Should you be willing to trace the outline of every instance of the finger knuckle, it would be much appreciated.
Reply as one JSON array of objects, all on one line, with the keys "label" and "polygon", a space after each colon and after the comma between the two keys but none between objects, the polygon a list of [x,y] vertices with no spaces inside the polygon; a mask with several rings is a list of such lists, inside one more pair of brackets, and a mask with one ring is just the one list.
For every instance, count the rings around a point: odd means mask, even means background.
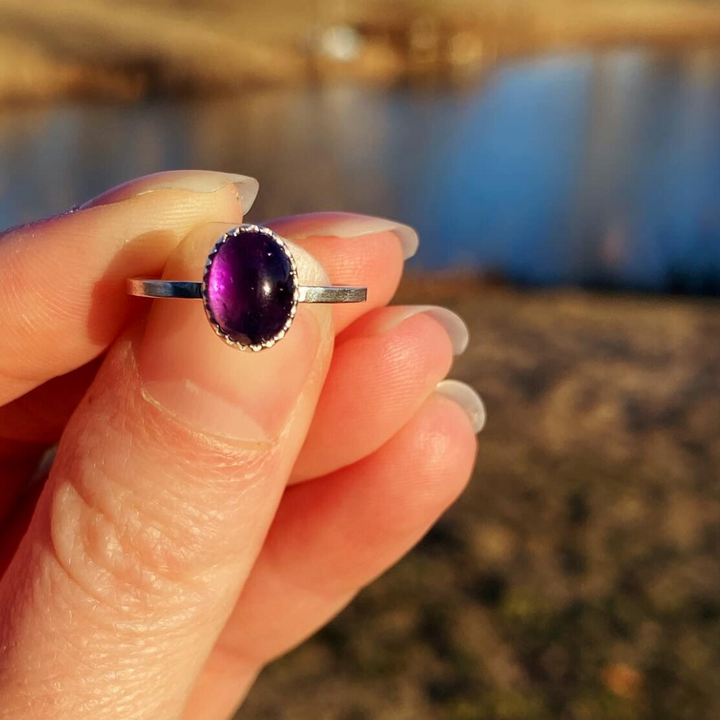
[{"label": "finger knuckle", "polygon": [[118,360],[104,366],[105,379],[92,387],[65,431],[47,488],[51,548],[58,564],[85,591],[111,603],[135,607],[200,593],[208,597],[219,576],[236,567],[240,539],[248,534],[248,524],[261,522],[248,511],[273,504],[266,480],[276,474],[280,456],[276,443],[240,445],[197,433],[162,413],[145,400],[133,377]]},{"label": "finger knuckle", "polygon": [[[126,428],[121,441],[116,441],[112,455],[88,446],[88,437],[69,453],[59,453],[51,480],[50,537],[54,556],[67,575],[88,593],[105,602],[129,608],[139,608],[159,602],[197,600],[211,591],[218,574],[225,571],[237,553],[237,520],[243,500],[251,492],[260,492],[258,476],[268,460],[234,453],[231,457],[220,448],[194,446],[192,455],[179,452],[161,462],[157,448],[137,447],[139,443]],[[150,430],[142,445],[154,444]],[[139,454],[144,459],[140,467],[135,460]],[[148,464],[150,452],[157,454]]]}]

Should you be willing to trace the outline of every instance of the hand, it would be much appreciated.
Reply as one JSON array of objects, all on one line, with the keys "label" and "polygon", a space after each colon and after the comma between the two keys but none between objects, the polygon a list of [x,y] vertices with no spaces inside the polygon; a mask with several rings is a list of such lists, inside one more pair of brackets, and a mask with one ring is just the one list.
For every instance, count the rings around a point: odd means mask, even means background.
[{"label": "hand", "polygon": [[[317,214],[268,223],[291,242],[303,284],[351,284],[368,286],[369,302],[355,305],[302,305],[286,339],[258,355],[228,348],[210,330],[200,301],[144,301],[126,296],[125,278],[164,272],[169,279],[199,279],[208,250],[223,231],[240,223],[257,191],[257,183],[241,176],[180,172],[152,176],[121,186],[71,213],[7,231],[0,239],[0,545],[4,559],[0,584],[0,719],[222,720],[230,716],[262,667],[324,625],[364,586],[402,557],[462,490],[473,466],[481,404],[470,389],[457,383],[435,388],[466,341],[463,323],[448,310],[387,306],[401,277],[404,256],[413,252],[416,240],[410,229],[358,215]],[[46,481],[31,484],[45,449],[59,441],[57,456]]]}]

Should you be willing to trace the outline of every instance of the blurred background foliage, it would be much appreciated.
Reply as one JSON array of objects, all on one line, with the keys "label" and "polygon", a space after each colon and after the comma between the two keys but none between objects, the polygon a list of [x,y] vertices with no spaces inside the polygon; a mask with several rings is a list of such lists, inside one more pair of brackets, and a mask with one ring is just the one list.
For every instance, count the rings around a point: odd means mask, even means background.
[{"label": "blurred background foliage", "polygon": [[499,59],[560,50],[612,47],[625,44],[660,43],[666,47],[691,43],[713,45],[720,39],[720,16],[713,2],[598,0],[382,0],[274,0],[258,4],[233,0],[34,0],[4,0],[0,6],[0,56],[5,59],[0,85],[0,98],[85,96],[135,99],[148,94],[205,93],[270,83],[294,83],[343,76],[385,83],[411,78],[469,81]]},{"label": "blurred background foliage", "polygon": [[0,227],[58,212],[133,176],[171,168],[204,167],[255,175],[263,186],[252,219],[323,209],[341,209],[396,217],[419,228],[422,244],[400,291],[399,302],[437,302],[462,312],[475,339],[452,373],[477,387],[487,402],[490,421],[481,438],[479,467],[467,493],[416,550],[318,636],[264,673],[239,717],[346,720],[424,718],[455,720],[700,720],[720,717],[720,312],[720,3],[660,0],[264,0],[0,0]]}]

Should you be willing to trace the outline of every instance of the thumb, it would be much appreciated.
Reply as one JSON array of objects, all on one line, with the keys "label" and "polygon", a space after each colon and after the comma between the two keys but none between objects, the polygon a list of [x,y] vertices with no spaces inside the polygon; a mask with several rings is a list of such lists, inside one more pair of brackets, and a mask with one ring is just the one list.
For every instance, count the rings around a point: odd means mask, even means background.
[{"label": "thumb", "polygon": [[[0,587],[0,719],[22,720],[40,717],[79,720],[104,716],[165,720],[178,717],[191,686],[233,606],[258,553],[310,421],[330,358],[332,344],[330,310],[320,305],[302,305],[284,341],[261,353],[239,352],[218,340],[210,328],[200,301],[156,300],[146,324],[118,341],[63,436],[53,470],[28,531]],[[199,279],[209,250],[227,226],[211,225],[196,230],[176,249],[165,275],[177,279]],[[325,284],[324,270],[308,255],[293,247],[301,284]]]}]

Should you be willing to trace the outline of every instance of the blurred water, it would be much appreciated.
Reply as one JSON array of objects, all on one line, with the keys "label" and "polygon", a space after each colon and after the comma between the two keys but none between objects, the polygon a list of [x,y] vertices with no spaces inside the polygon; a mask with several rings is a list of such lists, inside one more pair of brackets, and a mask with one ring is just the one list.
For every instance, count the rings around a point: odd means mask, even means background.
[{"label": "blurred water", "polygon": [[424,241],[415,265],[422,269],[476,269],[498,273],[520,282],[546,284],[565,283],[720,293],[720,53],[702,52],[666,57],[639,50],[597,54],[575,54],[507,64],[491,72],[482,86],[470,92],[342,87],[255,90],[237,98],[197,102],[151,102],[138,106],[69,106],[0,111],[0,226],[8,226],[65,209],[110,186],[134,176],[169,168],[202,167],[253,174],[261,180],[261,195],[251,215],[253,219],[323,209],[342,209],[396,217],[417,227]]}]

